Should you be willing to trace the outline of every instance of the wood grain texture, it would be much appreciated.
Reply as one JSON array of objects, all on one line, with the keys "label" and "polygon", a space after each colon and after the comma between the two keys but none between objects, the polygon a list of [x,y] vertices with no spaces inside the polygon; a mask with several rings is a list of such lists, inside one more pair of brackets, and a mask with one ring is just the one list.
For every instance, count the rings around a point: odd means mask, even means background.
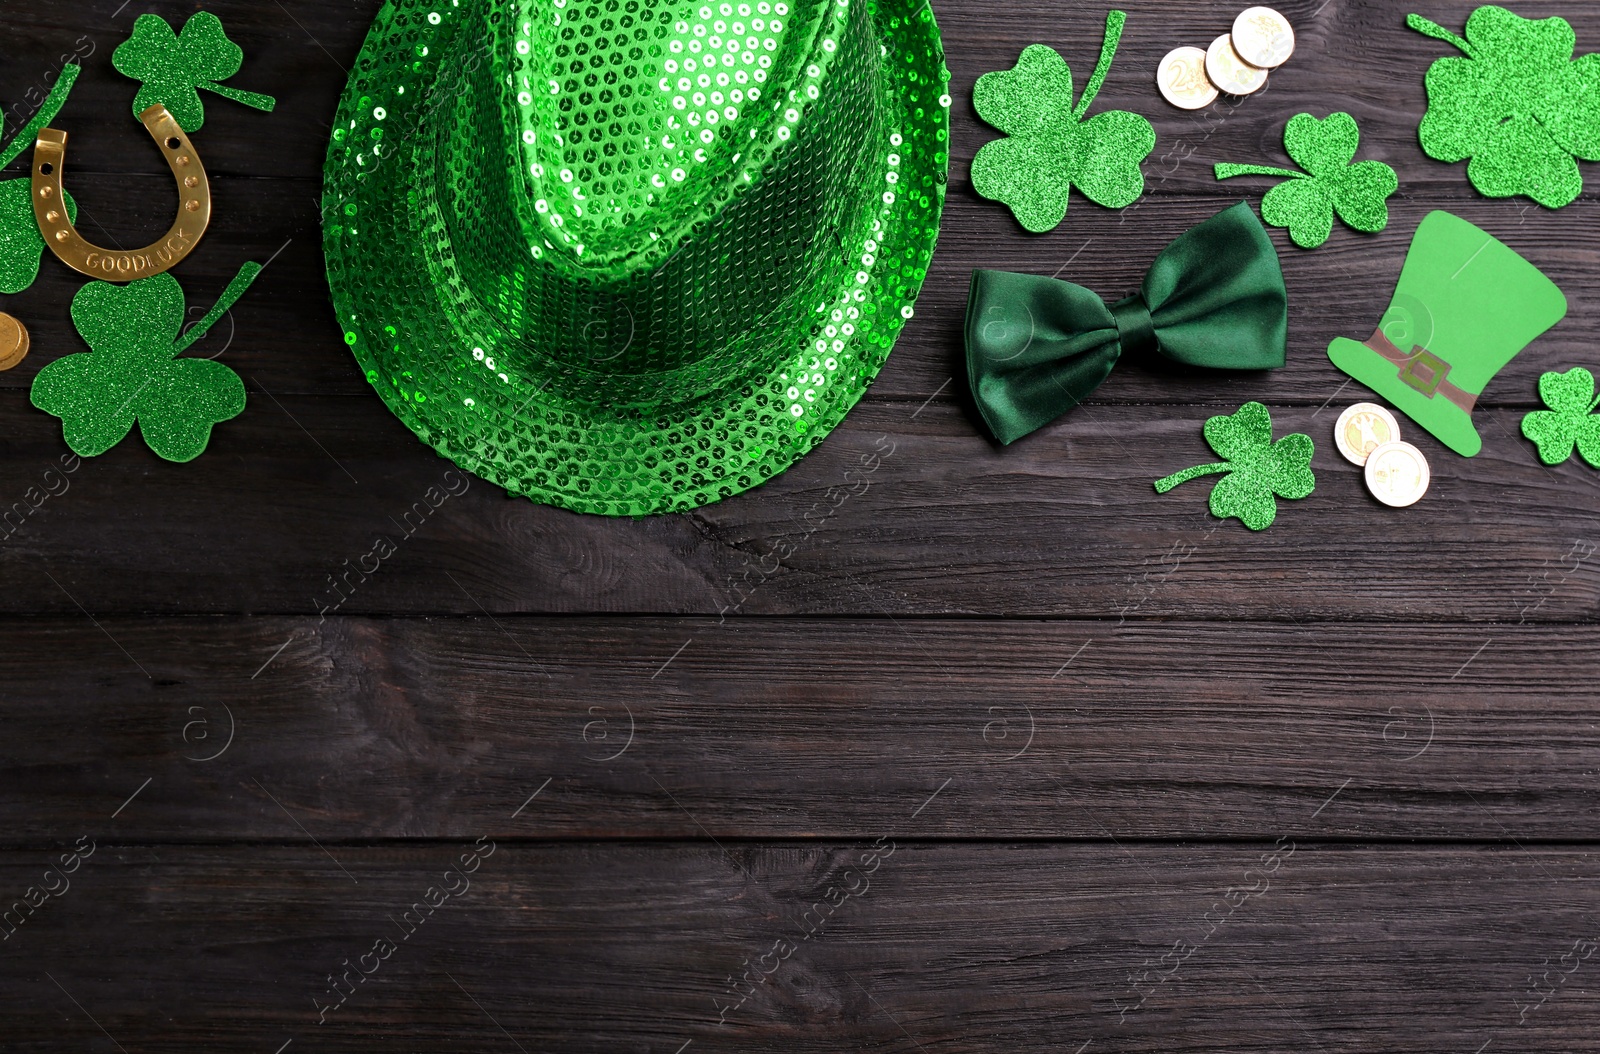
[{"label": "wood grain texture", "polygon": [[[586,517],[509,498],[497,487],[462,476],[412,438],[376,399],[255,398],[243,416],[216,431],[206,456],[184,466],[162,462],[135,437],[78,469],[31,513],[29,495],[60,455],[57,421],[14,400],[0,403],[0,439],[13,454],[0,469],[0,512],[15,530],[0,551],[8,588],[0,608],[13,613],[291,613],[582,613],[1069,617],[1508,622],[1593,619],[1600,600],[1600,476],[1579,461],[1546,469],[1519,434],[1520,411],[1479,411],[1486,451],[1468,461],[1411,432],[1434,465],[1433,487],[1422,506],[1402,511],[1380,507],[1330,441],[1335,408],[1279,408],[1276,429],[1316,435],[1318,489],[1308,500],[1279,502],[1278,523],[1259,535],[1209,516],[1206,480],[1157,496],[1153,480],[1214,458],[1201,433],[1205,418],[1238,406],[1081,408],[1036,440],[1000,451],[954,405],[878,404],[860,407],[810,457],[766,486],[688,515],[634,520]],[[450,479],[466,492],[432,510],[424,496]],[[387,537],[398,551],[380,564],[368,556]]]},{"label": "wood grain texture", "polygon": [[[1205,5],[1133,4],[1119,57],[1096,108],[1127,108],[1151,117],[1159,144],[1146,168],[1147,196],[1126,211],[1104,210],[1076,195],[1065,224],[1045,236],[1026,236],[1003,206],[977,198],[968,176],[972,154],[997,133],[980,123],[970,105],[970,85],[985,71],[1008,68],[1026,44],[1045,39],[1086,70],[1099,48],[1102,11],[1069,7],[1023,21],[994,18],[992,7],[940,11],[952,81],[952,176],[940,247],[918,312],[869,397],[962,400],[960,332],[968,275],[976,267],[1057,273],[1116,298],[1135,288],[1155,254],[1182,231],[1242,197],[1257,203],[1271,180],[1214,181],[1215,161],[1282,162],[1282,128],[1295,112],[1348,110],[1362,123],[1365,156],[1394,165],[1402,179],[1389,230],[1373,237],[1341,227],[1322,250],[1300,251],[1276,230],[1293,304],[1289,366],[1237,382],[1270,403],[1323,403],[1346,382],[1324,355],[1332,337],[1368,335],[1388,302],[1411,234],[1429,210],[1456,208],[1536,261],[1564,288],[1577,311],[1600,300],[1594,246],[1571,238],[1570,219],[1594,199],[1554,214],[1522,200],[1485,201],[1467,184],[1464,165],[1444,165],[1424,157],[1415,136],[1425,103],[1421,74],[1447,47],[1403,28],[1403,13],[1388,3],[1282,4],[1300,34],[1299,52],[1259,96],[1196,114],[1179,114],[1160,101],[1152,86],[1154,66],[1176,40],[1210,41],[1232,20]],[[332,325],[320,255],[320,170],[332,108],[367,27],[370,2],[297,7],[291,19],[276,5],[241,10],[227,25],[250,57],[237,81],[273,85],[280,107],[268,116],[213,98],[197,142],[217,182],[217,221],[205,247],[178,268],[196,304],[207,305],[245,258],[264,260],[291,238],[290,247],[234,313],[238,336],[225,359],[271,392],[371,394]],[[122,36],[95,26],[85,72],[58,124],[72,132],[69,184],[91,218],[84,229],[124,244],[143,244],[164,230],[177,203],[156,151],[122,118],[133,83],[109,68],[109,51]],[[26,386],[39,366],[79,347],[64,310],[78,284],[66,269],[48,261],[43,281],[26,297],[25,321],[39,328],[29,363],[0,377],[0,387]],[[1582,328],[1569,321],[1514,361],[1485,393],[1484,405],[1532,405],[1539,373],[1582,356],[1588,347]],[[1129,362],[1096,394],[1095,403],[1187,403],[1215,398],[1217,381]],[[21,99],[54,67],[46,41],[66,34],[58,21],[18,37],[19,58],[0,67],[0,99]],[[1547,4],[1527,6],[1528,14],[1564,12],[1584,40],[1600,40],[1600,13]],[[1462,24],[1473,5],[1453,3],[1432,12],[1446,24]],[[146,5],[178,21],[184,5]]]},{"label": "wood grain texture", "polygon": [[[496,840],[470,876],[456,871],[475,838],[392,847],[135,848],[99,839],[66,888],[0,944],[0,979],[9,993],[8,1049],[22,1053],[107,1049],[225,1052],[290,1050],[673,1051],[943,1051],[1104,1049],[1133,1052],[1417,1051],[1500,1049],[1567,1054],[1600,1049],[1592,944],[1600,902],[1593,850],[1549,847],[1379,849],[1289,840],[1208,847],[906,844],[887,830],[840,845],[533,845]],[[0,871],[4,889],[26,890],[61,853],[15,853]],[[107,960],[103,933],[138,935],[138,976]],[[352,976],[342,1004],[329,991],[347,969]],[[380,937],[394,942],[385,959],[371,954]],[[1530,973],[1552,997],[1528,994]]]},{"label": "wood grain texture", "polygon": [[[1348,402],[1364,391],[1330,363],[1325,351],[1332,338],[1369,336],[1388,304],[1412,235],[1424,216],[1440,206],[1461,210],[1543,267],[1569,296],[1575,316],[1600,299],[1594,251],[1574,245],[1559,216],[1523,214],[1522,204],[1428,200],[1392,202],[1392,225],[1380,235],[1362,235],[1342,229],[1319,251],[1297,250],[1276,230],[1292,307],[1288,365],[1271,373],[1215,374],[1138,360],[1124,362],[1087,405],[1182,404],[1215,400],[1222,392],[1245,391],[1271,404],[1320,405],[1336,397]],[[198,320],[245,260],[273,263],[223,325],[196,348],[238,368],[253,393],[344,395],[372,402],[373,393],[340,340],[327,297],[318,230],[320,186],[313,182],[219,177],[213,180],[219,218],[200,249],[176,269]],[[961,340],[967,287],[973,268],[1055,273],[1116,299],[1136,288],[1153,258],[1178,234],[1245,196],[1190,193],[1151,197],[1141,206],[1117,214],[1080,201],[1057,232],[1032,239],[996,237],[1014,223],[1005,208],[952,188],[938,253],[913,320],[864,400],[968,405]],[[169,175],[67,175],[68,183],[92,221],[83,230],[108,245],[144,245],[166,228],[176,207]],[[40,367],[62,355],[85,349],[65,313],[80,282],[75,274],[48,257],[39,282],[11,306],[33,331],[35,348],[21,366],[0,375],[0,391],[27,388]],[[1530,408],[1537,405],[1538,375],[1590,355],[1584,328],[1570,317],[1512,361],[1486,390],[1481,406]]]},{"label": "wood grain texture", "polygon": [[[1242,4],[1138,0],[1097,108],[1145,112],[1158,130],[1143,200],[1117,213],[1075,197],[1062,227],[1034,237],[971,189],[971,157],[994,136],[970,107],[972,83],[1041,40],[1060,49],[1082,84],[1100,47],[1104,7],[935,0],[952,76],[952,177],[939,249],[914,318],[863,403],[815,453],[768,486],[686,516],[610,521],[532,505],[451,470],[389,414],[356,369],[333,324],[320,252],[321,167],[329,120],[379,0],[209,3],[248,56],[233,84],[278,96],[271,116],[211,96],[197,143],[212,176],[218,215],[204,245],[177,270],[197,319],[247,258],[272,265],[198,350],[240,370],[251,404],[191,465],[162,463],[136,439],[64,473],[59,423],[27,405],[38,369],[82,347],[66,313],[79,280],[49,259],[35,288],[2,304],[31,328],[34,351],[0,383],[0,1046],[8,1051],[230,1051],[954,1052],[1600,1051],[1596,935],[1600,476],[1579,462],[1545,469],[1518,430],[1542,371],[1596,362],[1600,186],[1560,213],[1476,196],[1461,166],[1428,161],[1416,143],[1426,65],[1450,49],[1402,28],[1407,7],[1374,0],[1281,0],[1300,48],[1260,96],[1183,115],[1161,103],[1151,81],[1162,54],[1224,33]],[[961,333],[968,277],[979,266],[1058,275],[1120,298],[1178,233],[1271,182],[1213,180],[1216,161],[1280,163],[1287,119],[1341,109],[1361,122],[1363,151],[1400,173],[1390,228],[1301,252],[1274,230],[1292,300],[1289,365],[1269,374],[1221,376],[1126,361],[1085,407],[1010,449],[985,439],[965,387]],[[1326,360],[1329,339],[1368,334],[1387,304],[1414,228],[1437,208],[1459,212],[1523,252],[1562,285],[1572,314],[1502,371],[1476,413],[1484,454],[1460,460],[1412,427],[1435,472],[1433,491],[1410,511],[1380,508],[1330,443],[1337,410],[1367,395]],[[176,202],[158,156],[126,113],[135,88],[108,60],[140,12],[180,22],[197,8],[174,0],[37,0],[7,7],[0,36],[0,104],[14,134],[74,48],[87,67],[57,125],[72,134],[67,179],[93,237],[133,246],[165,230]],[[1210,458],[1202,422],[1251,398],[1317,441],[1318,490],[1262,535],[1208,516],[1204,481],[1157,497],[1152,480]],[[1582,52],[1600,50],[1600,6],[1539,0],[1516,11],[1571,19]],[[434,914],[421,904],[480,837],[497,847]],[[1459,30],[1475,3],[1439,0],[1421,13]],[[45,874],[82,837],[96,850],[63,879]],[[396,942],[371,979],[355,979],[378,936]],[[764,981],[741,981],[776,945],[789,953]],[[424,495],[452,479],[466,486],[434,509]],[[398,550],[367,572],[379,536]]]},{"label": "wood grain texture", "polygon": [[[1364,839],[1592,840],[1600,836],[1592,768],[1600,740],[1592,719],[1600,642],[1589,627],[1245,623],[675,619],[99,619],[10,620],[0,666],[0,831],[3,844],[34,845],[142,790],[114,826],[119,838],[151,841],[497,837],[846,838],[883,828],[919,838],[1170,839],[1305,837]],[[537,803],[513,822],[510,811],[538,791]]]}]

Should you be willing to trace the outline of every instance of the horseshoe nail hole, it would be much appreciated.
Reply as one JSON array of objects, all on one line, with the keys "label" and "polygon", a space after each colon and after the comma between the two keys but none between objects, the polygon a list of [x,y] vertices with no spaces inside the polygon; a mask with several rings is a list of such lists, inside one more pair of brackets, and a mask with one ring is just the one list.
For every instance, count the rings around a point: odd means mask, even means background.
[{"label": "horseshoe nail hole", "polygon": [[40,166],[41,174],[48,176],[54,173],[54,167],[52,163],[46,162]]},{"label": "horseshoe nail hole", "polygon": [[56,232],[55,237],[57,241],[65,241],[68,236],[68,232],[64,230]]},{"label": "horseshoe nail hole", "polygon": [[185,187],[192,189],[198,185],[199,181],[197,177],[193,176],[188,176],[183,181]]},{"label": "horseshoe nail hole", "polygon": [[188,165],[190,162],[190,157],[187,155],[179,155],[176,159],[177,164],[184,166]]},{"label": "horseshoe nail hole", "polygon": [[40,196],[47,199],[53,196],[53,188],[48,186],[40,187]]},{"label": "horseshoe nail hole", "polygon": [[200,202],[192,199],[185,204],[186,211],[194,212],[198,211],[200,207]]},{"label": "horseshoe nail hole", "polygon": [[49,222],[54,223],[60,219],[60,212],[56,210],[52,210],[46,213],[46,220]]},{"label": "horseshoe nail hole", "polygon": [[177,137],[174,136],[167,139],[166,144],[169,149],[176,150],[181,146],[181,140]]}]

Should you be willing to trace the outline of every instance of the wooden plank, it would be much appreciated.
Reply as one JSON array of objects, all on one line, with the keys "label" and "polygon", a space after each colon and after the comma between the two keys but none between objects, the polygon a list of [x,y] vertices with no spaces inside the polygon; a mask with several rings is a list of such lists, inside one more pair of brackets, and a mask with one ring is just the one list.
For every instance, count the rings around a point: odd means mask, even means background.
[{"label": "wooden plank", "polygon": [[[1472,200],[1463,166],[1432,162],[1420,150],[1416,132],[1427,103],[1422,79],[1430,63],[1454,49],[1405,28],[1404,12],[1383,0],[1283,0],[1278,5],[1297,29],[1298,51],[1258,95],[1195,112],[1178,111],[1161,100],[1154,86],[1155,68],[1166,51],[1185,42],[1203,47],[1230,27],[1235,10],[1218,4],[1175,5],[1164,0],[1131,0],[1120,7],[1130,15],[1115,63],[1094,110],[1128,109],[1149,117],[1158,134],[1158,147],[1147,168],[1152,193],[1219,193],[1209,166],[1216,160],[1268,162],[1283,158],[1281,132],[1286,120],[1298,112],[1350,111],[1362,125],[1364,154],[1396,166],[1405,192]],[[207,165],[219,174],[318,179],[333,110],[379,2],[372,0],[326,4],[260,4],[239,0],[209,4],[247,54],[244,68],[229,83],[276,95],[279,107],[270,116],[209,96],[201,143],[216,155]],[[101,23],[87,24],[80,9],[44,1],[15,12],[0,50],[0,99],[7,100],[6,128],[18,127],[48,89],[63,54],[77,53],[85,68],[62,121],[87,153],[75,171],[137,172],[158,170],[126,140],[143,134],[124,117],[136,85],[111,68],[110,53],[130,33],[135,13],[153,12],[180,26],[194,6],[177,0],[150,0]],[[970,102],[972,84],[985,72],[1011,67],[1025,46],[1043,41],[1059,49],[1078,74],[1079,89],[1099,52],[1105,10],[1094,6],[1029,10],[1027,18],[997,17],[995,6],[935,4],[952,79],[953,183],[965,191],[972,153],[998,133],[979,120]],[[1600,46],[1600,11],[1584,5],[1538,0],[1517,6],[1529,18],[1561,15],[1574,25],[1580,54]],[[1477,0],[1449,0],[1431,5],[1428,16],[1459,33]],[[1098,211],[1079,198],[1083,212]]]},{"label": "wooden plank", "polygon": [[[1239,389],[1278,405],[1361,395],[1325,358],[1330,338],[1369,333],[1386,306],[1411,234],[1426,213],[1441,206],[1464,212],[1543,266],[1578,305],[1600,296],[1589,250],[1573,243],[1569,213],[1550,213],[1521,201],[1485,201],[1469,188],[1462,168],[1426,160],[1414,138],[1423,103],[1421,75],[1440,45],[1401,28],[1389,4],[1285,5],[1301,33],[1301,52],[1261,96],[1199,116],[1177,113],[1156,99],[1145,75],[1174,40],[1216,35],[1211,13],[1172,13],[1170,4],[1131,5],[1130,29],[1102,105],[1145,111],[1155,120],[1162,144],[1148,168],[1149,197],[1117,213],[1076,199],[1068,222],[1047,236],[1026,236],[1000,205],[978,199],[967,175],[972,154],[993,135],[970,110],[970,84],[984,71],[1006,67],[1042,30],[1036,19],[999,24],[988,12],[941,11],[954,79],[953,175],[940,250],[915,320],[869,398],[966,400],[960,340],[968,277],[975,266],[1062,274],[1114,298],[1134,289],[1153,256],[1176,235],[1235,200],[1261,197],[1262,181],[1215,182],[1210,169],[1215,160],[1269,160],[1281,154],[1280,127],[1296,112],[1346,106],[1363,121],[1367,153],[1397,166],[1403,181],[1389,230],[1372,237],[1341,229],[1324,249],[1305,253],[1276,231],[1294,304],[1290,366],[1269,375],[1224,379],[1128,362],[1097,395],[1096,403],[1193,403]],[[251,58],[243,77],[280,92],[280,109],[269,117],[214,99],[201,135],[218,188],[218,216],[205,247],[178,271],[202,308],[246,258],[264,259],[292,239],[288,249],[234,315],[237,337],[226,358],[270,392],[371,394],[330,322],[320,259],[320,175],[328,114],[375,5],[318,5],[293,15],[276,5],[224,4],[218,9]],[[109,68],[109,51],[127,30],[118,24],[89,34],[96,49],[61,123],[73,133],[71,184],[98,230],[126,245],[150,239],[169,222],[171,193],[154,152],[129,139],[143,133],[121,117],[131,82]],[[35,330],[35,352],[21,368],[0,376],[0,388],[25,387],[42,364],[81,347],[65,316],[78,279],[51,261],[41,282],[11,307]],[[1532,406],[1539,373],[1587,360],[1590,343],[1583,327],[1572,319],[1520,356],[1485,393],[1484,405]],[[48,4],[40,15],[22,14],[17,51],[35,61],[69,30]],[[1099,12],[1086,9],[1051,14],[1057,45],[1090,53],[1100,36]],[[0,97],[25,101],[44,73],[18,61],[0,74]],[[1569,12],[1582,39],[1600,40],[1600,12]],[[1433,13],[1446,22],[1464,20],[1471,4]],[[181,4],[154,4],[174,21],[188,11]],[[1318,53],[1343,56],[1343,63],[1315,61]],[[1414,73],[1397,92],[1395,72]]]},{"label": "wooden plank", "polygon": [[1600,643],[1591,627],[1208,623],[601,619],[98,619],[80,616],[8,621],[0,674],[0,831],[11,846],[62,838],[132,798],[108,832],[143,841],[505,837],[854,837],[884,828],[919,838],[1269,838],[1278,835],[1371,839],[1596,839],[1600,830],[1592,772],[1600,758],[1600,694],[1592,684]]},{"label": "wooden plank", "polygon": [[[402,847],[127,848],[96,836],[94,853],[6,940],[0,966],[8,1049],[23,1054],[67,1049],[192,1051],[367,1050],[714,1051],[1070,1051],[1509,1050],[1570,1053],[1600,1050],[1600,1004],[1593,992],[1597,855],[1587,848],[1376,848],[1281,841],[1210,847],[906,844],[891,829],[847,843],[819,845],[528,845],[468,838]],[[8,897],[38,886],[61,850],[11,855],[0,866]]]},{"label": "wooden plank", "polygon": [[[0,508],[22,524],[0,527],[0,977],[6,1050],[297,1050],[894,1051],[1583,1051],[1600,1049],[1590,976],[1596,913],[1597,479],[1584,465],[1543,469],[1517,430],[1543,370],[1593,363],[1585,305],[1600,298],[1585,201],[1562,213],[1475,197],[1462,168],[1427,161],[1416,143],[1426,65],[1449,48],[1400,28],[1404,9],[1374,0],[1282,0],[1301,50],[1261,96],[1195,116],[1166,109],[1149,83],[1161,54],[1224,32],[1238,7],[1139,0],[1100,108],[1148,112],[1161,135],[1144,200],[1118,213],[1075,199],[1067,224],[1034,238],[970,187],[970,158],[994,133],[971,112],[971,84],[1041,39],[1062,49],[1082,82],[1100,42],[1101,7],[939,4],[954,95],[950,208],[919,312],[864,405],[813,455],[772,485],[689,516],[615,522],[533,506],[477,481],[436,509],[415,510],[448,469],[387,413],[355,369],[332,324],[320,259],[317,202],[328,119],[377,3],[214,3],[248,60],[234,83],[280,97],[271,117],[210,97],[202,143],[220,211],[205,246],[176,272],[202,311],[244,260],[284,253],[205,345],[248,378],[252,406],[191,466],[161,463],[136,440],[62,475],[59,424],[26,404],[38,368],[81,347],[66,314],[79,280],[49,260],[38,286],[4,305],[33,329],[35,353],[0,380]],[[1054,273],[1117,297],[1173,236],[1266,182],[1215,182],[1213,162],[1278,160],[1288,117],[1338,109],[1361,120],[1364,156],[1389,161],[1403,180],[1389,230],[1301,252],[1276,231],[1293,303],[1290,366],[1266,376],[1212,377],[1129,361],[1083,410],[1004,452],[984,439],[965,390],[960,325],[974,266]],[[1485,454],[1465,462],[1410,429],[1434,461],[1435,491],[1406,513],[1378,508],[1327,441],[1334,412],[1365,394],[1325,360],[1328,339],[1369,332],[1387,301],[1413,228],[1435,207],[1459,211],[1526,253],[1568,291],[1574,316],[1515,360],[1484,395]],[[142,10],[182,22],[195,5],[38,2],[9,13],[0,49],[0,100],[23,105],[78,39],[94,43],[89,69],[63,117],[86,228],[131,245],[165,229],[171,189],[126,111],[134,86],[108,60]],[[1261,536],[1207,517],[1203,483],[1157,498],[1152,479],[1209,459],[1199,425],[1253,397],[1318,442],[1319,491]],[[1571,18],[1583,52],[1600,49],[1600,7],[1528,0],[1518,13]],[[437,914],[418,908],[481,836],[497,847]],[[45,875],[80,836],[97,846],[63,881]],[[378,572],[351,572],[383,534],[400,542]],[[1457,30],[1477,1],[1452,0],[1425,13]],[[357,964],[382,935],[395,949],[366,982]],[[739,979],[776,946],[790,950],[764,982]]]},{"label": "wooden plank", "polygon": [[[341,340],[327,298],[318,224],[318,186],[301,180],[215,180],[219,214],[203,246],[176,270],[197,320],[246,259],[273,263],[196,354],[220,355],[257,389],[283,394],[343,394],[369,401],[376,399]],[[961,342],[970,272],[979,267],[1062,275],[1115,299],[1136,288],[1150,262],[1173,237],[1237,199],[1185,194],[1153,200],[1136,216],[1082,208],[1069,225],[1042,238],[996,237],[995,205],[953,194],[935,264],[913,321],[866,399],[970,404]],[[1275,405],[1345,405],[1370,395],[1329,363],[1325,351],[1334,336],[1366,338],[1386,308],[1415,226],[1439,201],[1397,202],[1391,227],[1381,235],[1337,237],[1315,253],[1295,249],[1276,231],[1293,308],[1289,364],[1277,372],[1237,374],[1187,370],[1135,359],[1123,362],[1089,404],[1177,404],[1253,398]],[[107,244],[143,245],[170,222],[171,192],[167,177],[74,176],[70,183],[96,227],[84,227]],[[1568,224],[1558,216],[1520,216],[1516,204],[1494,203],[1475,207],[1469,215],[1545,267],[1576,305],[1600,299],[1600,276],[1592,266],[1592,252],[1572,246]],[[48,257],[38,283],[7,306],[31,328],[35,348],[20,366],[0,375],[0,390],[26,390],[43,364],[86,348],[67,317],[70,301],[84,280]],[[1514,360],[1486,391],[1483,407],[1536,406],[1540,373],[1593,360],[1587,328],[1576,313]]]},{"label": "wooden plank", "polygon": [[[184,466],[162,462],[135,437],[66,478],[45,476],[62,456],[58,421],[15,400],[0,401],[0,437],[12,455],[0,469],[0,510],[23,524],[0,547],[0,573],[8,585],[0,610],[14,612],[319,613],[325,605],[346,614],[554,612],[927,615],[1506,622],[1592,618],[1600,593],[1596,560],[1570,555],[1594,549],[1600,479],[1578,460],[1552,470],[1541,465],[1511,411],[1478,412],[1487,447],[1477,459],[1459,459],[1426,437],[1414,437],[1433,461],[1434,486],[1421,505],[1401,512],[1379,506],[1331,445],[1332,410],[1280,409],[1276,429],[1315,435],[1320,489],[1308,500],[1281,503],[1278,523],[1259,535],[1209,516],[1205,480],[1160,497],[1150,484],[1167,473],[1215,460],[1200,435],[1204,418],[1233,408],[1085,407],[1027,443],[997,451],[949,404],[864,406],[798,467],[760,489],[685,516],[629,520],[582,516],[529,503],[461,474],[422,446],[375,400],[254,397],[244,416],[217,428],[207,455]],[[465,490],[434,509],[424,501],[431,487]],[[384,538],[398,550],[387,560],[374,556]]]}]

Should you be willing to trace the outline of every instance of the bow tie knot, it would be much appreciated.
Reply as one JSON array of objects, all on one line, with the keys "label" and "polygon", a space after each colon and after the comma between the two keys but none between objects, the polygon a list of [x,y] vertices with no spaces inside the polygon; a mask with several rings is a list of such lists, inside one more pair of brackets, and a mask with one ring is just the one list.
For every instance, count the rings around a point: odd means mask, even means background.
[{"label": "bow tie knot", "polygon": [[1139,293],[1111,305],[1080,285],[1038,276],[980,270],[973,273],[966,331],[969,377],[979,409],[996,438],[1007,445],[1047,424],[1083,401],[1108,377],[1121,355],[1154,352],[1177,363],[1212,368],[1255,370],[1282,367],[1286,358],[1287,296],[1276,250],[1253,210],[1242,202],[1184,233],[1156,258]]},{"label": "bow tie knot", "polygon": [[1141,294],[1135,294],[1111,306],[1111,311],[1118,333],[1121,353],[1141,354],[1159,349],[1159,344],[1151,311]]}]

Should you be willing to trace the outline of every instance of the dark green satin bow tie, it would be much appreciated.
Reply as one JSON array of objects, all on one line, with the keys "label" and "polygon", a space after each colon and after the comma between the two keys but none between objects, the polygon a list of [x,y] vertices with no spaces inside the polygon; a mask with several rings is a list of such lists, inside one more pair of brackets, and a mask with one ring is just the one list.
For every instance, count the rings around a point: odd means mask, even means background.
[{"label": "dark green satin bow tie", "polygon": [[978,407],[994,435],[1007,445],[1038,429],[1080,404],[1107,378],[1123,353],[1154,352],[1184,365],[1256,371],[1284,366],[1286,354],[1287,297],[1278,256],[1270,239],[1249,204],[1241,203],[1192,228],[1163,251],[1152,266],[1139,293],[1111,306],[1082,286],[1046,277],[982,270],[973,273],[966,326],[969,378]]}]

